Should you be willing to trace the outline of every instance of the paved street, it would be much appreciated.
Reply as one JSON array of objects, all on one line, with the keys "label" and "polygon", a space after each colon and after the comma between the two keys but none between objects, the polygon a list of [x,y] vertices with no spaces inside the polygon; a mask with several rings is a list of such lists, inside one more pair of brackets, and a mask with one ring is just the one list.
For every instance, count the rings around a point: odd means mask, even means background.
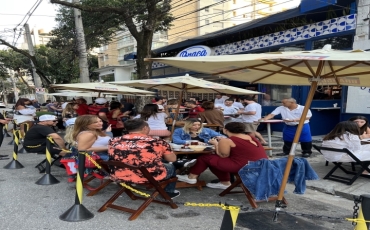
[{"label": "paved street", "polygon": [[[0,170],[2,177],[0,181],[0,229],[7,229],[107,229],[219,229],[223,215],[223,210],[219,208],[186,207],[181,205],[175,210],[156,204],[152,204],[134,221],[127,221],[128,214],[110,209],[102,213],[96,212],[100,207],[116,190],[116,185],[112,184],[93,197],[84,197],[83,204],[95,215],[93,219],[81,222],[71,223],[59,220],[59,216],[74,204],[75,193],[74,184],[67,183],[67,176],[64,169],[53,167],[51,172],[60,182],[59,184],[47,186],[36,185],[35,182],[42,176],[34,166],[43,159],[43,155],[29,154],[19,154],[19,161],[26,167],[22,169],[7,170],[2,168],[11,160],[0,161]],[[351,194],[363,194],[370,189],[367,182],[361,178],[352,185],[348,186],[326,180],[314,181],[309,181],[306,194],[300,195],[293,194],[294,185],[288,185],[288,192],[285,196],[289,203],[284,211],[327,216],[338,218],[351,217],[352,213],[353,202],[340,196],[351,198]],[[250,207],[245,196],[241,194],[235,194],[224,197],[219,197],[220,190],[205,188],[201,192],[192,187],[187,189],[181,189],[181,196],[175,199],[179,202],[192,202],[213,203],[222,202],[230,198],[238,200],[246,207]],[[341,229],[345,230],[353,228],[348,221],[298,217],[298,223],[306,221],[324,229]],[[328,171],[330,167],[325,167],[323,159],[316,153],[310,160],[311,164],[321,177]],[[274,202],[267,203],[261,202],[257,210],[250,209],[246,212],[241,212],[243,216],[261,209],[274,209]],[[1,154],[11,154],[14,147],[6,144],[11,140],[8,136],[1,148]],[[254,218],[244,218],[238,221],[236,229],[248,229],[245,224],[245,220],[253,222]],[[132,201],[124,196],[118,201],[134,208],[139,201]],[[215,177],[208,171],[200,178],[209,181]],[[267,214],[266,222],[271,222],[273,212]],[[279,137],[274,140],[274,145],[278,146],[280,142]],[[283,221],[280,225],[285,226]],[[285,214],[281,213],[281,218]]]}]

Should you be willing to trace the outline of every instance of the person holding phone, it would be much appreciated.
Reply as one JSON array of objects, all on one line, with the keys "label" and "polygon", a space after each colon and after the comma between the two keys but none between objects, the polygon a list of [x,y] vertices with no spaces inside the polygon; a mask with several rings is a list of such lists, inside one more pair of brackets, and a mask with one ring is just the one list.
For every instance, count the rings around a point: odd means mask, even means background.
[{"label": "person holding phone", "polygon": [[[268,120],[281,113],[282,118],[285,123],[283,130],[283,138],[284,142],[283,151],[283,155],[289,155],[289,154],[293,141],[298,125],[300,119],[302,115],[303,109],[304,111],[304,106],[298,105],[294,98],[287,98],[282,100],[283,106],[278,107],[268,115],[260,120]],[[299,140],[301,145],[302,153],[302,157],[310,157],[312,153],[312,137],[311,135],[309,121],[312,116],[311,110],[308,110],[307,116],[305,120]]]}]

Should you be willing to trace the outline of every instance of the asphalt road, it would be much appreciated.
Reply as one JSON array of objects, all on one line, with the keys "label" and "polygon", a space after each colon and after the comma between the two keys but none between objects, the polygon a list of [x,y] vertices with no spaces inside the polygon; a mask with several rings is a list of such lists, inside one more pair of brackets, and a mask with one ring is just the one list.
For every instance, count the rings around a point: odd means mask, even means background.
[{"label": "asphalt road", "polygon": [[[67,222],[59,220],[59,216],[67,210],[74,204],[75,194],[75,184],[67,183],[67,176],[64,169],[53,167],[51,172],[61,183],[47,186],[36,185],[35,183],[42,175],[33,167],[45,157],[43,155],[29,154],[19,154],[19,162],[25,167],[21,169],[2,169],[10,160],[0,160],[0,229],[18,230],[49,229],[123,229],[154,229],[220,229],[224,211],[219,208],[188,207],[180,205],[178,209],[173,209],[157,204],[152,204],[134,221],[128,221],[129,214],[109,209],[102,213],[96,212],[117,189],[117,185],[112,184],[92,197],[84,197],[83,205],[96,216],[92,219],[80,222]],[[191,202],[214,203],[223,202],[228,199],[240,200],[244,207],[249,207],[249,211],[242,211],[234,229],[313,229],[313,225],[317,229],[329,229],[344,230],[353,229],[350,222],[335,219],[339,218],[352,217],[354,203],[346,199],[308,189],[304,195],[293,194],[294,185],[288,185],[286,197],[289,203],[285,211],[334,217],[334,219],[306,217],[297,217],[280,213],[278,223],[272,223],[273,212],[266,213],[259,210],[273,210],[275,202],[260,203],[257,210],[251,209],[246,197],[241,194],[232,194],[225,197],[219,197],[220,190],[205,188],[201,192],[194,188],[180,189],[182,195],[174,200],[181,202]],[[1,147],[0,154],[11,154],[14,147],[6,144],[11,140],[8,136]],[[118,199],[118,203],[134,207],[141,201],[132,201],[124,195]],[[208,171],[200,177],[207,181],[216,178]]]}]

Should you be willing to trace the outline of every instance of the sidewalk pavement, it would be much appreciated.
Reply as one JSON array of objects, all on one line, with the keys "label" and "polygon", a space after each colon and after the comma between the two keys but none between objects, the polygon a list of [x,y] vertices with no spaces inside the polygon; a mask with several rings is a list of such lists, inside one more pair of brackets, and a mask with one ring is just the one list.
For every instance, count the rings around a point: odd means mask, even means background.
[{"label": "sidewalk pavement", "polygon": [[[322,179],[334,166],[331,162],[328,166],[324,166],[326,161],[322,155],[313,149],[312,157],[306,158],[312,167],[321,179],[315,181],[306,181],[307,188],[334,195],[339,196],[352,200],[354,195],[358,196],[365,194],[369,194],[370,188],[370,179],[363,177],[358,178],[352,185],[347,185],[343,183],[327,180]],[[283,142],[282,138],[276,137],[272,137],[273,155],[270,159],[275,159],[280,158],[274,154],[282,153]],[[301,157],[301,152],[300,145],[298,145],[296,153],[296,157]],[[314,139],[313,143],[317,145],[321,145],[320,138],[312,138]],[[347,174],[341,173],[340,168],[336,172],[337,175],[345,176]],[[350,168],[350,164],[348,164],[348,168]]]},{"label": "sidewalk pavement", "polygon": [[[34,184],[42,176],[34,166],[46,157],[31,153],[29,154],[18,154],[19,162],[25,167],[21,169],[2,169],[11,160],[0,160],[0,226],[2,230],[13,229],[25,230],[42,229],[113,229],[146,229],[150,230],[163,229],[205,229],[214,230],[220,228],[224,211],[219,208],[213,208],[195,207],[179,205],[179,209],[173,209],[157,204],[152,204],[134,221],[127,221],[129,214],[109,209],[102,213],[96,212],[118,188],[115,184],[109,185],[93,197],[83,196],[83,205],[96,216],[92,220],[71,223],[59,220],[59,216],[66,211],[74,204],[75,196],[75,183],[67,183],[66,170],[52,166],[52,175],[59,180],[59,184],[44,186]],[[360,179],[351,186],[342,185],[338,183],[324,180],[316,181],[308,181],[309,189],[302,195],[293,194],[294,185],[288,184],[286,189],[288,193],[284,195],[288,202],[287,208],[283,210],[293,213],[334,217],[329,219],[321,218],[311,218],[297,217],[299,222],[306,221],[317,226],[317,229],[331,229],[344,230],[352,228],[351,223],[343,220],[346,217],[352,217],[354,202],[335,195],[328,190],[331,186],[337,195],[339,190],[345,192],[351,188],[357,194],[363,194],[367,185]],[[174,200],[177,202],[212,203],[224,202],[230,199],[240,201],[244,207],[249,207],[249,211],[243,211],[243,214],[269,210],[268,217],[264,222],[271,221],[274,209],[274,202],[260,202],[257,210],[252,210],[244,194],[231,194],[224,197],[219,196],[220,190],[204,187],[202,191],[192,188],[179,189],[182,195]],[[330,169],[324,166],[324,161],[315,153],[309,161],[321,177]],[[132,208],[136,208],[139,202],[130,200],[124,193],[117,202]],[[8,144],[11,138],[7,137],[2,144],[0,154],[12,154],[13,146]],[[216,177],[208,170],[199,178],[208,182]],[[249,229],[244,227],[243,222],[238,220],[236,230]],[[282,146],[282,142],[278,139],[274,142],[274,146]],[[327,192],[331,194],[318,192],[317,190]],[[274,152],[281,152],[281,150],[274,150]],[[84,190],[85,196],[88,191]]]}]

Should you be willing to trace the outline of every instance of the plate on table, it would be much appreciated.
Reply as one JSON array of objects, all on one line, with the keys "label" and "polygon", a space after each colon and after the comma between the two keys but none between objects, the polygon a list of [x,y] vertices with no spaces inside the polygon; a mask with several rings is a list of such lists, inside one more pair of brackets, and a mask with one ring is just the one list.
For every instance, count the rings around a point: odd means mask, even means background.
[{"label": "plate on table", "polygon": [[185,152],[192,152],[195,150],[189,149],[174,149],[174,151],[180,152],[178,151]]}]

